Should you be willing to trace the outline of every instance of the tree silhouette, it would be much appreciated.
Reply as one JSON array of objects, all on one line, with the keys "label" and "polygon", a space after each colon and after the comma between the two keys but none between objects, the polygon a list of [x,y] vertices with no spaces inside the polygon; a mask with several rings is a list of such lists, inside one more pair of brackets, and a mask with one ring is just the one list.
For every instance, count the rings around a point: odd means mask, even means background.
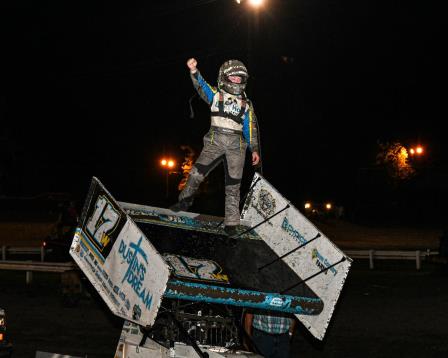
[{"label": "tree silhouette", "polygon": [[376,158],[376,164],[380,166],[384,166],[391,178],[397,181],[401,181],[406,180],[412,177],[416,174],[415,170],[409,162],[409,155],[407,149],[399,142],[395,142],[391,143],[379,143],[379,152]]}]

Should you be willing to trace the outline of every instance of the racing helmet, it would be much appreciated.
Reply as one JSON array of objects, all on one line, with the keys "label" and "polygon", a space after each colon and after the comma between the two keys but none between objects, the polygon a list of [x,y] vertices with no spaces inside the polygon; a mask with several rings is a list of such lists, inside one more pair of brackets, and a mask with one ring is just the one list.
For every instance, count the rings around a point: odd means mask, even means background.
[{"label": "racing helmet", "polygon": [[[240,95],[244,92],[249,75],[247,69],[243,63],[238,60],[228,60],[222,64],[219,71],[218,82],[218,88],[232,94],[236,95]],[[234,83],[229,80],[229,76],[239,76],[241,79],[241,83]]]}]

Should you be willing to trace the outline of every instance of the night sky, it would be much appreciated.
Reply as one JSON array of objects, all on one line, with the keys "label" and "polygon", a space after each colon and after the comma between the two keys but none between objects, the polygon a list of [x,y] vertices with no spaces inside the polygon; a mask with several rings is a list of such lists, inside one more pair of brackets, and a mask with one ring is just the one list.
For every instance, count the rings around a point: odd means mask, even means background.
[{"label": "night sky", "polygon": [[[202,74],[211,84],[215,84],[219,67],[226,59],[237,58],[247,65],[250,75],[247,92],[254,104],[261,132],[264,177],[299,208],[303,200],[329,200],[349,208],[363,205],[378,193],[376,205],[383,200],[402,201],[401,206],[419,208],[430,206],[439,213],[446,197],[447,158],[443,148],[445,132],[441,128],[446,112],[442,95],[442,53],[446,40],[442,38],[442,12],[435,1],[397,1],[269,0],[258,13],[232,0],[174,0],[170,1],[82,2],[17,0],[0,4],[1,48],[0,116],[1,174],[0,196],[30,196],[45,192],[67,192],[83,202],[92,176],[97,176],[118,200],[168,207],[172,203],[178,178],[171,176],[170,198],[165,198],[164,175],[157,162],[163,154],[171,154],[182,160],[181,145],[189,145],[199,153],[203,136],[209,128],[209,112],[206,104],[194,97],[192,104],[195,116],[191,120],[189,101],[194,92],[185,63],[189,57],[195,57]],[[426,147],[426,157],[420,165],[422,174],[398,193],[391,194],[372,178],[364,179],[367,168],[374,166],[379,142],[398,141],[405,145],[420,143]],[[254,173],[247,162],[243,190]],[[209,178],[213,182],[223,182],[223,173],[218,171]]]}]

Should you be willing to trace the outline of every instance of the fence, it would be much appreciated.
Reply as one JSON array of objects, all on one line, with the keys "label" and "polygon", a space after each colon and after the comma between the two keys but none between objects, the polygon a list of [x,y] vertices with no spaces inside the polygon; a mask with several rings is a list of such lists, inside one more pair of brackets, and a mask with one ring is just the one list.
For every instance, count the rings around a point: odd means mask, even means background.
[{"label": "fence", "polygon": [[[19,270],[26,271],[26,282],[31,284],[33,271],[54,272],[59,273],[79,269],[73,262],[61,263],[54,263],[44,262],[45,258],[45,247],[12,247],[2,246],[2,261],[0,261],[0,269],[9,270]],[[398,251],[390,250],[345,250],[344,253],[354,259],[368,259],[370,269],[374,269],[374,259],[385,260],[415,260],[417,270],[421,270],[421,264],[422,260],[439,255],[439,251],[423,250]],[[34,255],[39,254],[42,262],[24,261],[6,261],[7,254],[11,254]]]},{"label": "fence", "polygon": [[435,251],[427,250],[398,251],[389,250],[345,250],[344,252],[350,257],[356,259],[369,259],[369,265],[370,269],[374,269],[374,259],[387,260],[416,260],[416,269],[419,270],[421,269],[421,263],[422,259],[427,259],[430,257],[439,255],[439,252]]},{"label": "fence", "polygon": [[45,254],[46,250],[44,246],[43,245],[39,247],[12,247],[3,245],[1,248],[1,255],[2,261],[5,261],[9,255],[40,255],[40,261],[43,262],[45,261]]},{"label": "fence", "polygon": [[39,262],[25,261],[0,261],[0,270],[5,270],[26,271],[26,283],[29,284],[32,282],[32,273],[35,271],[46,272],[63,273],[69,271],[78,270],[78,266],[72,262],[62,263]]}]

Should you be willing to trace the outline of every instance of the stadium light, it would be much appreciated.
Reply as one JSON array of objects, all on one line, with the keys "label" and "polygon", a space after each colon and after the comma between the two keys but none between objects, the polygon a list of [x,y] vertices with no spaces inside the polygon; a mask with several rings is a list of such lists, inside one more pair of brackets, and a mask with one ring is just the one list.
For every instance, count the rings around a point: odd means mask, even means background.
[{"label": "stadium light", "polygon": [[259,7],[264,4],[262,3],[265,1],[261,0],[249,0],[249,4],[254,7]]},{"label": "stadium light", "polygon": [[[257,8],[263,5],[264,1],[265,0],[247,0],[250,6]],[[235,0],[237,4],[241,4],[244,0]]]},{"label": "stadium light", "polygon": [[160,163],[162,167],[171,169],[172,168],[175,166],[176,162],[172,159],[171,159],[164,158],[160,160]]},{"label": "stadium light", "polygon": [[419,145],[415,147],[411,147],[409,150],[409,152],[411,156],[418,155],[420,155],[419,156],[424,154],[424,150],[423,146]]}]

